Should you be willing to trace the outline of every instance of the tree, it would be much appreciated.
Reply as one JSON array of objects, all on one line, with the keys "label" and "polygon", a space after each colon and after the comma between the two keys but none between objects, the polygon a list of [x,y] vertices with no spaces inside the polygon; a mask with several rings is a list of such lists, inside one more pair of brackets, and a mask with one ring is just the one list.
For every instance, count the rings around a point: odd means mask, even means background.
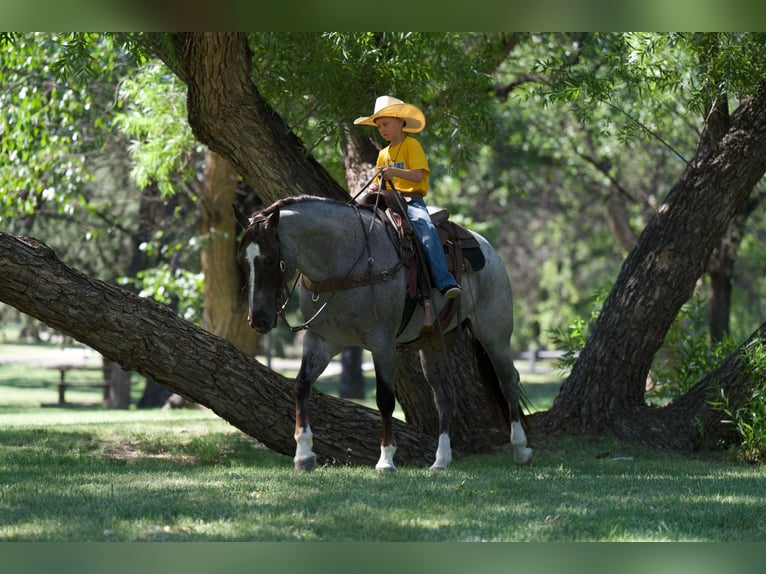
[{"label": "tree", "polygon": [[[700,411],[677,417],[679,406],[664,410],[667,416],[652,415],[650,425],[644,398],[646,379],[651,363],[680,307],[690,296],[714,248],[766,170],[766,82],[762,82],[753,98],[743,103],[733,115],[730,127],[714,146],[703,146],[639,238],[637,245],[627,258],[593,328],[591,336],[550,411],[540,417],[541,423],[551,428],[591,432],[613,429],[617,434],[673,449],[696,445],[700,435],[695,420],[712,420],[706,413],[711,407],[705,403],[697,405]],[[706,437],[716,437],[718,424],[701,430]],[[681,406],[686,401],[682,397],[676,403]]]},{"label": "tree", "polygon": [[[577,428],[593,429],[605,423],[615,426],[643,403],[645,378],[651,362],[680,306],[689,296],[713,248],[763,172],[760,158],[764,157],[758,117],[764,106],[761,89],[756,96],[741,107],[725,136],[719,141],[720,154],[704,147],[665,203],[663,208],[647,227],[625,265],[597,323],[594,333],[552,410],[548,420],[557,420],[559,425],[577,418]],[[256,95],[243,76],[247,67],[241,39],[189,35],[184,41],[186,55],[197,54],[181,67],[186,70],[195,70],[195,62],[209,60],[208,64],[224,65],[217,53],[226,53],[240,71],[235,85],[242,89],[232,90],[235,101],[242,101],[238,95],[241,91],[249,94],[251,102]],[[215,98],[195,96],[194,88],[203,92],[204,82],[187,76],[190,87],[190,118],[194,117],[194,101],[212,103]],[[203,128],[194,129],[200,139],[210,138],[208,145],[215,145],[212,125],[206,121]],[[715,197],[714,189],[729,189],[723,210]],[[709,231],[702,241],[693,233],[704,224]],[[627,378],[623,362],[630,358]],[[234,57],[229,52],[237,46],[240,52]],[[664,296],[658,301],[655,289]],[[210,118],[216,115],[205,113],[203,117]],[[587,384],[595,380],[600,384]]]}]

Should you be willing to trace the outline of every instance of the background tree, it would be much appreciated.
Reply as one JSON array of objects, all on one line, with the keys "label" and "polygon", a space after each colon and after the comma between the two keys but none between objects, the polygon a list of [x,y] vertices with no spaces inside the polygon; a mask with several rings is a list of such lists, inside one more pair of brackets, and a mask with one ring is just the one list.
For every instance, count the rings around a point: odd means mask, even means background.
[{"label": "background tree", "polygon": [[[671,416],[658,425],[658,417],[652,417],[653,426],[642,424],[646,414],[644,399],[647,373],[671,323],[683,302],[689,298],[714,248],[766,169],[766,162],[761,155],[766,139],[762,117],[766,103],[766,86],[759,85],[753,98],[743,103],[733,115],[730,127],[722,138],[712,146],[702,144],[683,176],[662,204],[642,234],[636,247],[628,257],[593,329],[592,334],[552,408],[543,419],[555,422],[554,426],[570,426],[583,430],[612,429],[623,435],[638,436],[663,447],[677,441],[689,445],[700,439],[700,431],[693,421],[703,419],[702,413],[686,413],[686,417]],[[715,435],[714,429],[703,429],[708,438]]]}]

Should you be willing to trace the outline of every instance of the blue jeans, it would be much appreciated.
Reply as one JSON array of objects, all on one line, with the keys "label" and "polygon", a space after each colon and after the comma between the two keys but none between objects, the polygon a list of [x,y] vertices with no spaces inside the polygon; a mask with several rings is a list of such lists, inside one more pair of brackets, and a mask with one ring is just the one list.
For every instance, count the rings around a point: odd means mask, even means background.
[{"label": "blue jeans", "polygon": [[424,201],[420,198],[413,198],[407,204],[408,215],[412,223],[415,233],[420,241],[431,272],[431,276],[434,287],[439,290],[451,285],[456,285],[457,283],[453,275],[449,272],[445,255],[437,232],[430,218]]}]

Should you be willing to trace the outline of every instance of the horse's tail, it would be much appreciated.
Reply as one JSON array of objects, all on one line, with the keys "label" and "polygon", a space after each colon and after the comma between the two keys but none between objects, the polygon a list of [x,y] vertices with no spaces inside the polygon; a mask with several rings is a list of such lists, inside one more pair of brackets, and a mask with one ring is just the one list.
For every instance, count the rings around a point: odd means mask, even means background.
[{"label": "horse's tail", "polygon": [[[474,353],[482,382],[490,396],[500,407],[505,419],[506,424],[510,425],[511,419],[509,405],[502,391],[499,378],[487,352],[477,339],[473,338]],[[529,400],[524,386],[519,382],[520,421],[526,434],[530,434],[530,426],[528,418],[526,414],[531,408],[531,404]]]}]

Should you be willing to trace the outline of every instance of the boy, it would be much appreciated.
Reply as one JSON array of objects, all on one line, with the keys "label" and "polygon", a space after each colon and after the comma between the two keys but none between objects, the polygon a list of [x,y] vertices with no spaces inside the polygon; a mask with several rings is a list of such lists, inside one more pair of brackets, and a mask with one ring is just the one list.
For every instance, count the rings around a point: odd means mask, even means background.
[{"label": "boy", "polygon": [[415,232],[422,245],[431,273],[435,288],[447,299],[457,298],[462,294],[462,290],[448,269],[446,260],[438,234],[432,223],[424,201],[429,185],[429,168],[425,153],[419,142],[404,132],[419,133],[425,128],[425,116],[417,107],[390,96],[381,96],[376,99],[373,115],[357,118],[353,124],[376,126],[382,137],[390,144],[379,152],[376,164],[378,180],[370,186],[370,191],[377,191],[381,180],[389,181],[406,201],[407,211]]}]

